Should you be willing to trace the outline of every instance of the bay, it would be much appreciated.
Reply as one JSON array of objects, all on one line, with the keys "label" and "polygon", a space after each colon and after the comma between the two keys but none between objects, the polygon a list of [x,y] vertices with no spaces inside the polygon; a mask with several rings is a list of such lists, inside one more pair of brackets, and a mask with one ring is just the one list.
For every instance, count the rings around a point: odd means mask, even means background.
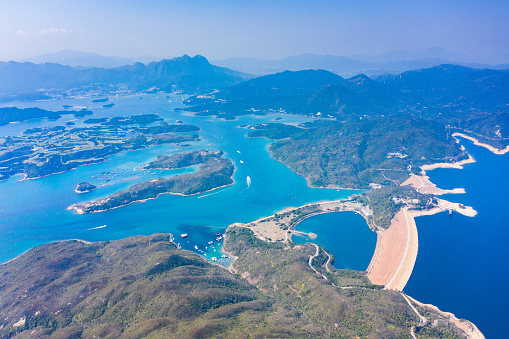
[{"label": "bay", "polygon": [[[216,233],[224,232],[226,227],[235,222],[247,222],[270,215],[288,206],[298,207],[307,203],[345,198],[356,191],[310,188],[304,179],[291,171],[284,165],[270,158],[268,150],[269,140],[245,137],[249,130],[238,126],[272,121],[277,117],[282,117],[281,122],[294,123],[309,121],[306,117],[287,115],[245,116],[233,121],[226,121],[208,117],[196,117],[190,114],[174,111],[174,107],[182,107],[182,96],[146,95],[114,98],[109,99],[116,104],[113,108],[105,109],[87,99],[49,101],[33,103],[13,103],[18,107],[37,107],[58,111],[63,104],[90,108],[94,113],[93,118],[121,116],[148,113],[160,114],[169,124],[178,120],[200,127],[200,141],[192,143],[192,147],[180,148],[170,145],[164,145],[142,150],[120,153],[110,157],[107,162],[80,167],[72,171],[43,178],[18,182],[19,176],[0,183],[0,262],[8,260],[37,245],[53,241],[69,239],[82,239],[88,241],[115,240],[134,235],[145,235],[161,232],[172,232],[185,249],[195,250],[195,245],[209,256],[221,257],[221,243],[216,241]],[[160,175],[169,176],[194,170],[193,168],[162,173],[158,171],[136,171],[137,167],[150,161],[160,154],[169,154],[201,149],[222,150],[235,164],[234,184],[214,191],[188,197],[172,195],[164,195],[144,203],[138,203],[101,213],[78,215],[66,210],[69,205],[106,196],[142,180],[148,180]],[[77,119],[67,115],[57,121],[51,122],[41,119],[0,127],[0,135],[18,135],[28,128],[50,125],[62,125],[71,120],[81,127],[90,116]],[[95,178],[102,173],[110,173],[108,185],[86,194],[77,194],[73,191],[77,183],[85,181],[101,185]],[[190,236],[184,240],[178,236],[187,232]],[[252,184],[248,188],[246,179],[249,175]],[[213,249],[207,244],[213,240]]]}]

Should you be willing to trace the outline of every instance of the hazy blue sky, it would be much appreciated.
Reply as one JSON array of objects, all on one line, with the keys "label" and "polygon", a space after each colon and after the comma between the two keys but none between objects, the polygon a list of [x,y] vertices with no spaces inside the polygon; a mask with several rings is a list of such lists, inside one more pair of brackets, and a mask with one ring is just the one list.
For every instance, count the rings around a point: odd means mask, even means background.
[{"label": "hazy blue sky", "polygon": [[392,50],[421,50],[437,46],[465,54],[509,55],[509,1],[429,0],[418,1],[406,0],[391,1],[371,0],[320,1],[294,0],[274,1],[258,0],[245,1],[237,0],[182,0],[178,1],[136,0],[0,0],[0,60],[20,59],[45,53],[68,49],[129,57],[147,55],[170,57],[185,54],[201,54],[214,60],[233,56],[267,58],[280,58],[290,55],[307,53],[345,55],[366,54],[370,55]]}]

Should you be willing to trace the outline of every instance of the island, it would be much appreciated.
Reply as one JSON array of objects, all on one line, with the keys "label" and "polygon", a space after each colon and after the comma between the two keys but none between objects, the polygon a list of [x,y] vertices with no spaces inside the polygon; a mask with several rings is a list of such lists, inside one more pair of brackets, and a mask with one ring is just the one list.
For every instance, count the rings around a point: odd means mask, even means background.
[{"label": "island", "polygon": [[213,152],[206,150],[202,150],[200,151],[195,151],[183,153],[179,153],[169,156],[161,155],[157,156],[155,160],[151,162],[144,166],[140,167],[140,169],[149,170],[156,169],[161,170],[165,170],[183,168],[199,164],[203,164],[213,158],[220,158],[224,153],[221,151]]},{"label": "island", "polygon": [[58,126],[47,128],[37,128],[26,130],[23,136],[11,136],[0,138],[0,180],[4,180],[14,175],[21,174],[27,179],[33,179],[68,171],[83,165],[94,164],[106,161],[108,156],[122,152],[141,149],[166,143],[178,145],[182,143],[200,140],[197,134],[174,134],[183,131],[187,132],[200,130],[197,126],[163,124],[146,127],[124,126],[124,122],[120,122],[107,126],[96,126],[81,128],[67,128],[63,126]]},{"label": "island", "polygon": [[99,99],[95,99],[90,102],[94,103],[101,103],[109,101],[109,98],[101,98]]},{"label": "island", "polygon": [[[69,206],[67,210],[72,210],[79,214],[102,212],[128,205],[137,202],[143,202],[150,199],[154,199],[163,194],[192,195],[198,194],[229,185],[233,183],[234,166],[231,160],[221,157],[222,153],[213,153],[209,156],[205,155],[200,157],[200,162],[194,161],[192,162],[201,164],[198,171],[194,173],[178,175],[168,178],[161,177],[136,184],[126,190],[115,193],[107,197],[99,199],[94,201],[76,204]],[[177,158],[193,157],[193,153],[182,156],[174,156],[174,158],[163,162],[157,161],[148,166],[152,168],[158,168],[157,163],[175,163]]]},{"label": "island", "polygon": [[71,114],[77,117],[83,117],[87,115],[92,115],[93,113],[87,109],[83,109],[78,111],[69,110],[63,111],[50,111],[38,108],[28,108],[22,109],[15,107],[0,107],[0,126],[6,125],[10,123],[19,122],[35,119],[46,118],[50,120],[55,120],[59,119],[63,115],[67,115]]},{"label": "island", "polygon": [[100,124],[106,122],[110,120],[109,118],[91,118],[83,121],[84,124]]},{"label": "island", "polygon": [[125,117],[120,117],[108,118],[102,117],[104,118],[94,118],[88,119],[83,122],[86,124],[99,124],[107,126],[115,126],[138,125],[145,125],[160,121],[164,120],[159,116],[155,114],[144,114],[142,115],[137,115]]},{"label": "island", "polygon": [[77,193],[85,193],[90,192],[96,189],[97,187],[94,185],[88,182],[83,182],[81,183],[80,183],[76,186],[75,191]]}]

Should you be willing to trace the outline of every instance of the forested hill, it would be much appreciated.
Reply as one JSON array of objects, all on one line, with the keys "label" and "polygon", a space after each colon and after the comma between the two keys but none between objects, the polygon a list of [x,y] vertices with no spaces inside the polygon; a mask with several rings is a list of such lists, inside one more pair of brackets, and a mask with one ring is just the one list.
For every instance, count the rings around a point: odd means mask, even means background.
[{"label": "forested hill", "polygon": [[0,100],[33,99],[42,99],[60,95],[64,92],[97,90],[104,91],[140,91],[155,89],[169,92],[179,90],[189,93],[198,93],[221,89],[242,81],[247,75],[224,68],[211,65],[204,57],[199,55],[192,57],[185,55],[184,56],[147,64],[138,63],[131,65],[108,69],[100,68],[82,69],[56,64],[39,64],[11,62],[0,62]]},{"label": "forested hill", "polygon": [[[362,272],[323,268],[328,256],[322,248],[316,256],[314,246],[274,243],[265,243],[255,238],[249,229],[231,229],[227,235],[226,245],[239,257],[235,265],[238,275],[208,262],[200,256],[189,251],[178,249],[167,234],[140,236],[109,242],[85,243],[78,241],[66,241],[39,246],[0,267],[0,338],[302,338],[358,337],[383,338],[409,337],[411,328],[419,323],[418,317],[399,293],[371,285]],[[448,321],[446,317],[430,309],[426,309],[427,324],[416,329],[419,338],[464,338],[464,333]],[[327,276],[327,280],[316,274],[313,269]],[[315,254],[312,268],[307,262]]]},{"label": "forested hill", "polygon": [[[230,87],[208,99],[190,98],[187,103],[194,106],[185,109],[203,115],[214,115],[226,118],[254,113],[258,114],[275,111],[333,118],[340,120],[349,120],[376,116],[406,113],[430,118],[459,129],[470,129],[486,138],[485,142],[493,144],[498,147],[509,143],[509,123],[509,71],[505,70],[475,69],[461,66],[441,65],[433,68],[406,72],[399,75],[389,75],[373,79],[360,75],[345,79],[324,70],[314,70],[291,72],[287,71],[250,80]],[[489,127],[484,126],[478,121],[489,121]]]}]

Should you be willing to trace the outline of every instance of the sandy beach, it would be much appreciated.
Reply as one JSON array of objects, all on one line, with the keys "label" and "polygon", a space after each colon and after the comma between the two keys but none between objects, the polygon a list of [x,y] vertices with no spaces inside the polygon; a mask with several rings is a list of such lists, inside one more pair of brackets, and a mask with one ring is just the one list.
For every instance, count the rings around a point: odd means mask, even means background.
[{"label": "sandy beach", "polygon": [[[490,145],[483,143],[479,142],[479,140],[473,137],[466,135],[465,134],[456,132],[452,134],[453,137],[460,137],[473,141],[474,145],[480,146],[485,148],[498,155],[502,155],[508,153],[509,151],[509,146],[503,149],[498,149]],[[458,140],[457,138],[455,139]]]}]

